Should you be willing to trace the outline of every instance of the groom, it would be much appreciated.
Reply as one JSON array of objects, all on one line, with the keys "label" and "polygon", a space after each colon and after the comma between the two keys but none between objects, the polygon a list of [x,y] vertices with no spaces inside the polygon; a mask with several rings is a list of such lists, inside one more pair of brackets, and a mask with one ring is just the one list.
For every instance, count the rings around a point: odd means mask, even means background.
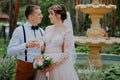
[{"label": "groom", "polygon": [[44,32],[43,29],[39,28],[38,25],[38,24],[42,22],[41,21],[43,17],[43,15],[42,15],[40,7],[36,5],[31,5],[27,7],[26,6],[25,15],[27,19],[27,22],[21,26],[17,27],[14,31],[12,37],[8,46],[7,53],[9,55],[17,55],[17,59],[16,72],[15,80],[33,80],[34,78],[35,71],[33,69],[33,61],[36,56],[41,54],[42,49],[40,49],[40,47],[41,43],[39,42],[42,37]]}]

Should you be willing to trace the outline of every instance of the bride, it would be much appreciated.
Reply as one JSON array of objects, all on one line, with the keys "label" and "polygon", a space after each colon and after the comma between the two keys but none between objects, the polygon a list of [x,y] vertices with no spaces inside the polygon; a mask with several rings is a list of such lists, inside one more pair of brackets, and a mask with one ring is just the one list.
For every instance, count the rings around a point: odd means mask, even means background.
[{"label": "bride", "polygon": [[45,32],[44,38],[45,40],[45,55],[46,55],[52,58],[54,62],[54,63],[51,67],[41,70],[43,71],[38,71],[37,75],[36,80],[47,80],[45,79],[45,75],[48,71],[49,75],[49,79],[52,80],[79,80],[78,77],[78,76],[74,68],[74,64],[73,62],[72,55],[76,52],[73,52],[74,46],[73,34],[72,29],[71,29],[65,25],[66,23],[63,24],[63,21],[67,18],[66,9],[63,5],[54,5],[50,7],[49,6],[48,12],[49,10],[49,16],[50,20],[53,25],[46,27]]}]

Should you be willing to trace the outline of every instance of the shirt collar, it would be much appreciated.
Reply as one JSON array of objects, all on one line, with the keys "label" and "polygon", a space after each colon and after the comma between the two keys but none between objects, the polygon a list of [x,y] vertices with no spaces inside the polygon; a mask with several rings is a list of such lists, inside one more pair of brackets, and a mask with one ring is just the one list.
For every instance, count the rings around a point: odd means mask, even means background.
[{"label": "shirt collar", "polygon": [[30,27],[31,29],[32,24],[31,24],[28,22],[26,22],[26,26]]},{"label": "shirt collar", "polygon": [[[30,30],[32,26],[32,24],[29,24],[31,23],[27,21],[24,26],[29,28]],[[37,26],[37,25],[36,24],[36,26]]]}]

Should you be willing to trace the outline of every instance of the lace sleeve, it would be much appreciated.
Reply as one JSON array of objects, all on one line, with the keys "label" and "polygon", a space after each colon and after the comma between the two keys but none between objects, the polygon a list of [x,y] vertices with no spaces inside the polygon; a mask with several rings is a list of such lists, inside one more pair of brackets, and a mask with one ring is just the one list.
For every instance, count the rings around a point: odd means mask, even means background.
[{"label": "lace sleeve", "polygon": [[73,58],[76,58],[73,56],[75,52],[74,43],[74,36],[73,36],[71,31],[69,30],[68,30],[65,35],[64,38],[64,51],[61,56],[60,58],[60,62],[63,62],[67,60],[67,59],[71,59],[73,62]]},{"label": "lace sleeve", "polygon": [[64,53],[62,54],[66,54],[64,55],[69,56],[69,54],[71,54],[73,50],[72,49],[73,41],[71,40],[72,34],[70,30],[67,32],[66,33],[64,39]]}]

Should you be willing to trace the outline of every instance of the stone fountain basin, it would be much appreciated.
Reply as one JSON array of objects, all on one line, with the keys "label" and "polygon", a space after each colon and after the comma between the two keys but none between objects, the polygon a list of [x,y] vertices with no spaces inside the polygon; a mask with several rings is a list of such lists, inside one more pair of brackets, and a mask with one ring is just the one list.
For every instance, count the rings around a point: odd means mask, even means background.
[{"label": "stone fountain basin", "polygon": [[[107,60],[120,61],[120,55],[116,55],[108,54],[101,54],[102,61],[103,60]],[[77,53],[77,59],[86,59],[87,61],[88,55],[89,54],[83,54]]]},{"label": "stone fountain basin", "polygon": [[118,44],[120,43],[120,38],[111,37],[107,38],[96,38],[98,39],[94,38],[82,37],[77,37],[76,35],[75,39],[75,43],[82,45],[86,45],[90,46],[90,45],[94,46],[98,46],[99,45],[100,46],[111,45],[115,43],[119,43]]},{"label": "stone fountain basin", "polygon": [[[104,65],[105,64],[113,64],[120,63],[120,55],[115,55],[105,54],[101,54],[101,59]],[[88,54],[83,54],[77,53],[77,64],[85,64],[88,58]],[[82,60],[83,60],[83,62],[79,62]]]},{"label": "stone fountain basin", "polygon": [[115,5],[111,5],[99,4],[98,5],[90,4],[85,5],[83,4],[79,4],[81,5],[76,5],[76,9],[81,11],[87,14],[105,14],[117,8],[116,7]]}]

